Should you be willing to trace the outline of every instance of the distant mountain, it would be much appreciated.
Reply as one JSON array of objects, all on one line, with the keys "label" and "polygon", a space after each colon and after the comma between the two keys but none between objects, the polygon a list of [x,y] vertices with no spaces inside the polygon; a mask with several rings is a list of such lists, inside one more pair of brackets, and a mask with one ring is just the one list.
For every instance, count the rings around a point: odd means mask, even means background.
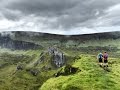
[{"label": "distant mountain", "polygon": [[115,39],[120,38],[120,32],[111,32],[99,33],[89,34],[75,35],[64,35],[50,34],[46,33],[32,32],[22,32],[24,31],[20,32],[22,31],[18,31],[16,32],[12,32],[15,38],[23,37],[32,38],[41,39],[41,37],[44,41],[44,39],[47,40],[45,39],[50,40],[54,39],[59,40],[64,40],[62,39],[67,40],[81,40],[79,41],[94,39],[112,39],[110,38]]},{"label": "distant mountain", "polygon": [[[120,37],[120,32],[114,32],[98,33],[91,34],[75,35],[64,35],[50,34],[46,33],[32,32],[16,31],[12,31],[10,32],[1,32],[0,35],[0,46],[8,48],[12,48],[14,47],[15,49],[19,49],[23,48],[24,49],[35,48],[41,46],[41,47],[44,46],[55,45],[55,44],[60,46],[61,48],[60,43],[63,46],[62,44],[64,44],[64,46],[68,43],[72,43],[70,42],[68,41],[74,41],[72,42],[75,46],[75,44],[78,45],[78,44],[83,43],[87,41],[94,40],[98,41],[99,40],[115,39],[119,39]],[[77,41],[77,44],[76,43]]]}]

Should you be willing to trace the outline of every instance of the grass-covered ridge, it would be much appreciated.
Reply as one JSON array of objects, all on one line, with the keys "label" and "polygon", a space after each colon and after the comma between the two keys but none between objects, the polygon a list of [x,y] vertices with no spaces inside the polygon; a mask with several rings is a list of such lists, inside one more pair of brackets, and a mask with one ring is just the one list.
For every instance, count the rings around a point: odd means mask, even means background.
[{"label": "grass-covered ridge", "polygon": [[[120,59],[112,58],[109,59],[111,64],[110,63],[109,69],[112,71],[108,72],[99,67],[97,63],[96,58],[94,56],[86,55],[81,55],[82,58],[78,60],[76,60],[76,62],[72,65],[75,67],[80,67],[78,68],[82,70],[76,73],[76,74],[65,76],[61,76],[54,78],[52,78],[47,81],[42,86],[39,90],[120,90],[120,86],[119,88],[120,82],[119,82],[120,80],[120,74],[119,70],[120,65],[119,64],[120,62],[118,60]],[[117,63],[112,63],[115,62]],[[117,68],[118,68],[117,70],[116,68]]]}]

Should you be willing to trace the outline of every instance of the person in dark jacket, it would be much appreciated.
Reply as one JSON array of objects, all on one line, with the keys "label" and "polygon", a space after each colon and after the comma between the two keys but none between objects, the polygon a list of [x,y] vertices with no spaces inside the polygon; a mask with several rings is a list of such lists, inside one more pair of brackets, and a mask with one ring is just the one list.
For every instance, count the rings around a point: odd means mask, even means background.
[{"label": "person in dark jacket", "polygon": [[103,54],[101,53],[99,53],[97,57],[98,59],[99,65],[102,66],[103,62]]}]

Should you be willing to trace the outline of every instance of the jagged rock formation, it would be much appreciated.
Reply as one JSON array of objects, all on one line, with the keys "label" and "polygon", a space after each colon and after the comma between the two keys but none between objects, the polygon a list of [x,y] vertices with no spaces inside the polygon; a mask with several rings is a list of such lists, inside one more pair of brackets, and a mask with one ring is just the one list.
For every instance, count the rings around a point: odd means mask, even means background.
[{"label": "jagged rock formation", "polygon": [[50,55],[51,53],[53,56],[53,60],[52,60],[54,64],[58,67],[60,67],[64,65],[65,61],[64,54],[58,50],[58,49],[53,47],[49,47],[48,51]]},{"label": "jagged rock formation", "polygon": [[[43,63],[47,63],[48,65],[47,66],[43,66],[43,68],[41,69],[48,70],[52,69],[52,67],[62,67],[65,63],[65,55],[56,48],[54,47],[49,47],[48,49],[42,52],[41,51],[40,57],[37,61],[33,63],[34,65],[32,66],[37,67],[35,66],[39,65]],[[49,65],[50,65],[50,66],[49,67]]]}]

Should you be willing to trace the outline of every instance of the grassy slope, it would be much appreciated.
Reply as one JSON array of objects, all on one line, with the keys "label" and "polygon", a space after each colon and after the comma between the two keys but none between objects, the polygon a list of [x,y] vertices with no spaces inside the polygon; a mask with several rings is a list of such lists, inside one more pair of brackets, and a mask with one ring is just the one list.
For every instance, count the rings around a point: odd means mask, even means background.
[{"label": "grassy slope", "polygon": [[94,56],[86,55],[88,56],[82,55],[82,58],[76,61],[73,65],[73,66],[78,67],[83,71],[77,73],[73,75],[65,76],[61,76],[56,78],[52,78],[47,81],[47,82],[43,84],[41,88],[38,90],[120,90],[120,73],[119,69],[120,65],[120,61],[117,61],[120,59],[114,58],[109,58],[110,62],[117,62],[109,66],[110,70],[111,68],[111,72],[108,72],[99,67]]},{"label": "grassy slope", "polygon": [[[40,87],[41,83],[39,80],[38,82],[39,78],[43,78],[42,81],[44,78],[41,76],[35,77],[31,74],[25,70],[21,71],[17,71],[16,73],[16,70],[17,64],[10,64],[10,65],[8,64],[8,66],[3,67],[5,68],[0,68],[0,90],[9,90],[7,89],[12,90],[33,90],[37,88],[38,87]],[[35,50],[21,51],[23,50],[19,51],[15,51],[7,50],[6,48],[6,51],[2,51],[5,49],[1,49],[0,52],[1,50],[1,54],[3,54],[7,53],[9,55],[7,56],[5,57],[7,61],[8,62],[7,63],[13,62],[14,58],[16,60],[18,59],[13,55],[24,55],[29,57],[25,58],[23,56],[23,60],[22,62],[28,65],[35,61],[39,58],[39,54],[41,53],[41,50]],[[30,63],[25,63],[27,60],[28,58],[29,62]],[[5,63],[6,63],[5,61],[3,62],[0,63],[0,64]],[[8,57],[10,55],[13,58]],[[2,61],[2,58],[0,58],[0,61]],[[20,61],[15,62],[17,63]],[[32,57],[34,58],[31,58]]]},{"label": "grassy slope", "polygon": [[[41,72],[36,76],[33,76],[29,71],[25,71],[29,68],[40,68],[44,66],[49,66],[47,65],[51,63],[45,61],[45,62],[41,64],[43,65],[39,65],[36,67],[34,67],[34,64],[38,59],[39,61],[40,55],[43,50],[32,50],[24,51],[20,50],[16,51],[12,51],[7,49],[0,49],[1,53],[0,51],[0,65],[7,62],[9,64],[4,66],[5,67],[0,68],[0,90],[38,90],[39,86],[40,88],[42,84],[48,79],[53,76],[54,73],[56,73],[56,70],[43,71],[39,71]],[[17,56],[21,56],[22,55],[27,56],[27,58],[24,58],[24,57],[20,59],[22,62],[23,63],[25,63],[25,67],[22,71],[20,70],[16,72],[17,63],[20,61],[17,60]],[[49,60],[49,56],[48,58],[47,55],[45,59]],[[29,61],[27,64],[26,61]],[[5,50],[7,51],[4,51]]]},{"label": "grassy slope", "polygon": [[[81,47],[90,46],[109,46],[107,45],[115,46],[119,48],[120,48],[120,39],[114,39],[116,40],[112,39],[106,39],[96,40],[97,39],[93,40],[85,41],[85,42],[80,44],[79,46]],[[106,42],[107,42],[107,43],[106,44]],[[116,44],[116,42],[117,42],[117,43]]]}]

